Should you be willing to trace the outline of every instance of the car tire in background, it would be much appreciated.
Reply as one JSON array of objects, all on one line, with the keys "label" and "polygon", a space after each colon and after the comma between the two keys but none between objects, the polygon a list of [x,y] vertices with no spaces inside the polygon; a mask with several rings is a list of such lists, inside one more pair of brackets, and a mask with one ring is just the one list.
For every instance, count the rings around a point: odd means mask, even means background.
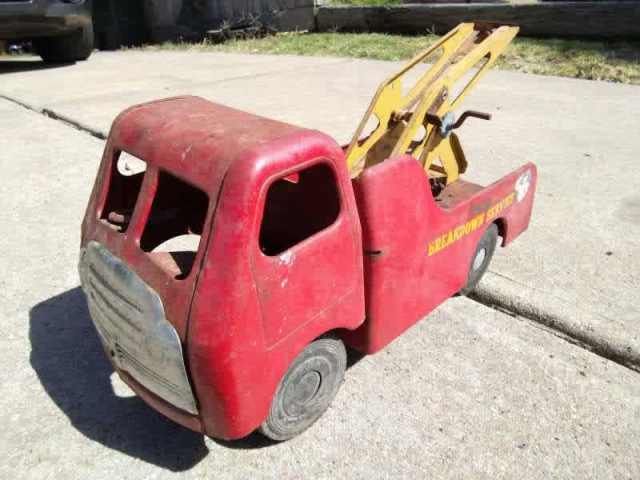
[{"label": "car tire in background", "polygon": [[94,46],[94,33],[92,23],[67,35],[41,38],[35,39],[33,43],[36,53],[41,56],[45,63],[59,63],[81,61],[86,60],[92,53]]}]

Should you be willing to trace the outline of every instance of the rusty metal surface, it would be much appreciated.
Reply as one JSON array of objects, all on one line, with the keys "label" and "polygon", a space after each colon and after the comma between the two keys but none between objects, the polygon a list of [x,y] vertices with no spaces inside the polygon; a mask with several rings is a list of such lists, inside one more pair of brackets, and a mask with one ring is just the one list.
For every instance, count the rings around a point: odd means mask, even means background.
[{"label": "rusty metal surface", "polygon": [[458,181],[447,185],[439,193],[435,198],[435,200],[440,208],[447,209],[451,209],[483,189],[485,187],[460,179]]}]

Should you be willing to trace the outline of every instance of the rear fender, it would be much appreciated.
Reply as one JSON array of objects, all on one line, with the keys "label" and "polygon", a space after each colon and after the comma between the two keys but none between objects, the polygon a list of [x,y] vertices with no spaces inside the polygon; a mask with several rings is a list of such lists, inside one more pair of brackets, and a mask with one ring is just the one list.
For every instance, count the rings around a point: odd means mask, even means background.
[{"label": "rear fender", "polygon": [[486,206],[484,224],[488,226],[492,223],[497,224],[504,248],[528,228],[530,221],[537,184],[537,167],[532,163],[527,163],[514,171],[488,186],[469,199],[469,203],[475,205]]}]

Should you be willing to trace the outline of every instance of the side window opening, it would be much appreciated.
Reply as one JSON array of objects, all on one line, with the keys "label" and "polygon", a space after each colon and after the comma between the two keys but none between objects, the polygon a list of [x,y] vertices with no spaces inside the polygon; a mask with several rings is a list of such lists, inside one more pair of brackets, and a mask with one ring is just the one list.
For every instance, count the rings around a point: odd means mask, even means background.
[{"label": "side window opening", "polygon": [[265,202],[264,212],[259,234],[259,247],[264,254],[270,256],[278,255],[333,224],[338,218],[340,211],[340,197],[332,167],[322,163],[299,172],[297,175],[276,180],[269,188]]},{"label": "side window opening", "polygon": [[209,200],[206,193],[168,173],[160,170],[157,190],[140,242],[141,249],[149,254],[152,259],[175,278],[179,280],[186,278],[192,269],[198,249],[207,214]]},{"label": "side window opening", "polygon": [[116,152],[112,164],[109,191],[101,214],[100,219],[112,227],[120,232],[125,232],[128,228],[132,213],[137,201],[146,169],[146,163],[136,157],[125,152]]}]

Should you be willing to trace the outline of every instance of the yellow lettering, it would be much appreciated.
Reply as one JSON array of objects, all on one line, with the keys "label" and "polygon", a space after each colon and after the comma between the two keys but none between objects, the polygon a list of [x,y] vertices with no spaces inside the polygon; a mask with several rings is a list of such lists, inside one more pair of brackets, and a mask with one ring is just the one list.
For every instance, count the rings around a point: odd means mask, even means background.
[{"label": "yellow lettering", "polygon": [[453,231],[450,231],[447,238],[447,245],[451,244],[452,243],[455,241],[453,233]]},{"label": "yellow lettering", "polygon": [[499,201],[494,205],[490,207],[484,212],[477,215],[463,224],[459,225],[431,241],[428,246],[428,255],[431,256],[435,254],[469,234],[480,228],[485,222],[487,223],[497,217],[500,213],[514,202],[515,198],[515,192],[511,192],[510,194]]},{"label": "yellow lettering", "polygon": [[473,219],[474,225],[473,229],[474,231],[476,230],[483,224],[484,220],[484,213],[482,213],[478,215]]},{"label": "yellow lettering", "polygon": [[467,235],[471,232],[472,227],[472,223],[471,222],[467,222],[464,226],[464,234]]}]

